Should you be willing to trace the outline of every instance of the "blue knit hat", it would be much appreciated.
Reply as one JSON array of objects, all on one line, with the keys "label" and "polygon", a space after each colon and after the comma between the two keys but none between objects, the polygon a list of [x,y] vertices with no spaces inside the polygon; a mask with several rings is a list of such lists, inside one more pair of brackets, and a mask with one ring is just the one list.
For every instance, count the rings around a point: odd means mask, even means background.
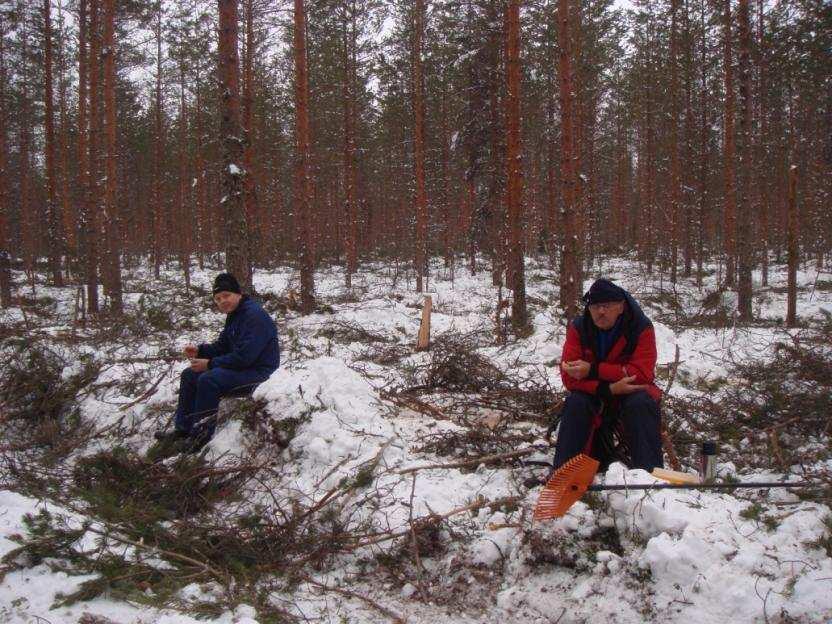
[{"label": "blue knit hat", "polygon": [[608,279],[602,278],[595,281],[587,292],[583,295],[582,300],[585,304],[592,304],[622,301],[625,299],[625,291]]}]

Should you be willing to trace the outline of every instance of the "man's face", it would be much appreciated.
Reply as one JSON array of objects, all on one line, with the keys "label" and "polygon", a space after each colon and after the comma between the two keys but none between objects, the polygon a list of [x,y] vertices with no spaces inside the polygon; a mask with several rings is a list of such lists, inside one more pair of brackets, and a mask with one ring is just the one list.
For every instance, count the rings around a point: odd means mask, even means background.
[{"label": "man's face", "polygon": [[605,331],[611,329],[615,324],[617,320],[624,310],[624,301],[619,301],[615,302],[611,302],[591,304],[588,307],[594,324],[601,330]]},{"label": "man's face", "polygon": [[220,291],[213,296],[213,299],[221,313],[229,314],[237,308],[242,297],[241,294],[225,291]]}]

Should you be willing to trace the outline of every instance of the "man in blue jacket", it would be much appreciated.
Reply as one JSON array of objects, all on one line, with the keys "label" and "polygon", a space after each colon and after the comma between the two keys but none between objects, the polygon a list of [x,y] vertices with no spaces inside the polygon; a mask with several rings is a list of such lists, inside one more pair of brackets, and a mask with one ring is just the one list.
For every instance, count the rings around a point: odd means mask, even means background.
[{"label": "man in blue jacket", "polygon": [[216,424],[215,416],[221,397],[230,394],[247,394],[272,374],[278,368],[280,356],[277,331],[274,321],[258,302],[242,294],[238,281],[229,273],[222,273],[215,278],[212,289],[214,301],[220,311],[227,315],[224,328],[215,343],[187,346],[183,350],[191,365],[181,373],[178,404],[174,420],[175,428],[172,432],[159,437],[161,443],[149,453],[157,458],[179,452],[196,452],[212,438]]}]

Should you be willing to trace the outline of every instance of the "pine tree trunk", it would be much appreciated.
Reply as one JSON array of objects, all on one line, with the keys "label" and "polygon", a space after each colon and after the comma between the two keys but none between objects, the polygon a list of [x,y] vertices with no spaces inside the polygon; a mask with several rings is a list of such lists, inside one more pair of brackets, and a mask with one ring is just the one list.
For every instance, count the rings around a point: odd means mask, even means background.
[{"label": "pine tree trunk", "polygon": [[670,185],[668,215],[670,223],[670,280],[674,285],[677,281],[678,255],[680,200],[679,116],[679,76],[678,59],[679,55],[678,12],[679,0],[671,0],[670,56],[669,60],[670,68],[670,136]]},{"label": "pine tree trunk", "polygon": [[[70,259],[77,253],[77,217],[74,213],[70,192],[69,157],[69,139],[70,129],[67,111],[66,82],[65,78],[66,68],[66,57],[63,42],[59,37],[58,55],[59,73],[59,108],[60,124],[59,153],[59,171],[61,206],[63,241],[66,254],[66,264],[67,274],[69,274],[71,263]],[[60,5],[60,27],[64,25],[63,12],[63,7]]]},{"label": "pine tree trunk", "polygon": [[750,47],[750,21],[749,0],[739,0],[738,14],[739,30],[740,111],[741,115],[740,150],[740,172],[739,214],[737,231],[738,235],[738,308],[740,319],[747,322],[752,320],[752,263],[751,240],[753,224],[751,198],[751,176],[754,166],[752,156],[752,119]]},{"label": "pine tree trunk", "polygon": [[735,103],[733,73],[733,64],[731,13],[731,0],[723,0],[723,62],[725,98],[724,107],[723,171],[724,187],[724,210],[723,214],[724,246],[726,261],[726,277],[725,284],[732,287],[735,283],[736,262],[736,188],[734,123]]},{"label": "pine tree trunk", "polygon": [[345,17],[343,27],[343,51],[344,75],[342,95],[343,99],[344,132],[343,145],[343,172],[346,224],[345,239],[346,263],[345,280],[347,289],[352,289],[352,277],[357,268],[358,224],[358,209],[356,193],[355,136],[356,114],[356,103],[355,85],[357,37],[355,19],[355,1],[345,2],[345,10],[349,11],[349,18]]},{"label": "pine tree trunk", "polygon": [[424,9],[424,0],[415,0],[414,17],[412,85],[413,97],[414,131],[414,169],[416,194],[415,199],[416,226],[415,241],[416,292],[424,291],[423,277],[426,273],[427,233],[427,225],[428,219],[425,181],[424,108],[424,82],[422,74],[422,48]]},{"label": "pine tree trunk", "polygon": [[240,120],[240,104],[238,38],[238,0],[219,0],[219,48],[221,91],[221,131],[223,150],[223,164],[222,183],[224,196],[222,202],[225,209],[225,242],[227,270],[236,276],[245,291],[251,291],[251,276],[243,185],[243,178],[247,175],[243,162],[243,146],[244,142]]},{"label": "pine tree trunk", "polygon": [[506,78],[506,123],[507,131],[506,150],[507,210],[509,234],[509,276],[508,285],[513,289],[512,314],[512,324],[517,334],[526,334],[529,330],[529,321],[526,303],[524,264],[524,252],[522,236],[523,222],[523,182],[520,117],[520,0],[509,0],[507,7]]},{"label": "pine tree trunk", "polygon": [[788,185],[787,229],[788,249],[787,311],[786,325],[790,327],[796,327],[797,272],[799,261],[799,249],[798,245],[799,231],[799,218],[796,200],[797,174],[797,165],[792,165],[789,170]]},{"label": "pine tree trunk", "polygon": [[99,209],[100,205],[100,165],[99,158],[100,132],[100,53],[101,43],[99,22],[100,18],[100,0],[90,0],[90,14],[88,64],[89,85],[88,146],[88,163],[89,171],[86,203],[87,217],[85,223],[86,257],[87,309],[90,314],[97,314],[99,310],[98,286],[99,282],[99,253],[100,231]]},{"label": "pine tree trunk", "polygon": [[758,127],[757,155],[756,160],[756,186],[759,192],[760,235],[762,251],[762,286],[769,286],[769,249],[771,236],[769,220],[770,208],[770,181],[767,166],[769,161],[768,154],[768,113],[766,105],[767,93],[767,55],[764,28],[763,0],[758,0],[757,38],[758,64]]},{"label": "pine tree trunk", "polygon": [[89,43],[88,38],[89,16],[87,0],[79,0],[78,90],[77,128],[78,132],[77,145],[78,175],[78,185],[79,189],[76,212],[78,216],[78,223],[76,229],[78,236],[77,248],[81,266],[79,270],[83,273],[84,282],[89,278],[89,269],[86,254],[89,250],[89,245],[88,241],[89,233],[90,207],[88,201],[90,190],[89,141],[89,113],[88,109],[89,97],[88,53]]},{"label": "pine tree trunk", "polygon": [[0,307],[6,308],[10,307],[12,302],[10,260],[9,214],[10,214],[9,191],[7,180],[8,147],[7,138],[6,95],[7,80],[5,55],[6,45],[6,34],[5,21],[0,15]]},{"label": "pine tree trunk", "polygon": [[63,247],[62,243],[60,210],[57,201],[57,184],[55,158],[54,101],[53,84],[53,65],[51,11],[51,0],[43,0],[44,40],[44,109],[45,157],[47,184],[47,197],[46,214],[48,270],[52,277],[53,284],[58,287],[63,286],[63,277],[61,271],[61,252]]},{"label": "pine tree trunk", "polygon": [[193,221],[190,212],[191,200],[186,201],[189,185],[187,144],[186,140],[187,120],[187,111],[185,103],[185,69],[184,64],[180,63],[180,92],[178,153],[179,153],[179,186],[177,201],[178,206],[177,215],[178,226],[176,230],[179,234],[179,262],[185,282],[186,291],[190,290],[192,238]]},{"label": "pine tree trunk", "polygon": [[296,122],[295,126],[296,152],[295,213],[297,227],[301,285],[301,311],[305,314],[311,313],[315,308],[314,289],[314,272],[312,216],[312,191],[309,167],[310,155],[309,98],[306,50],[306,25],[304,0],[294,0],[294,29],[293,33],[295,72],[295,104]]},{"label": "pine tree trunk", "polygon": [[561,166],[562,200],[563,204],[562,219],[564,241],[561,262],[560,287],[560,303],[568,319],[577,315],[580,284],[578,282],[577,232],[575,199],[576,195],[575,149],[573,129],[574,115],[574,93],[572,79],[572,65],[569,18],[570,4],[569,0],[558,0],[558,22],[559,64],[558,69],[560,88],[561,130]]},{"label": "pine tree trunk", "polygon": [[161,0],[157,0],[155,33],[156,43],[156,68],[154,102],[153,171],[153,206],[152,210],[153,232],[153,257],[154,275],[158,280],[163,251],[164,224],[162,202],[162,177],[161,166],[163,145],[162,126],[162,11]]},{"label": "pine tree trunk", "polygon": [[104,91],[106,147],[106,173],[104,211],[105,253],[104,272],[110,303],[110,311],[115,314],[121,314],[123,310],[122,293],[122,283],[120,267],[121,245],[121,235],[118,210],[116,199],[117,163],[115,80],[115,59],[114,26],[115,17],[114,0],[104,0],[104,39],[102,53],[104,60]]},{"label": "pine tree trunk", "polygon": [[[246,29],[246,36],[244,50],[244,72],[242,107],[243,113],[244,152],[243,163],[246,174],[243,181],[244,191],[245,214],[247,225],[250,262],[248,271],[252,273],[251,264],[259,260],[257,251],[262,248],[263,239],[261,235],[262,229],[259,207],[256,181],[254,173],[254,136],[253,119],[254,97],[254,80],[253,63],[255,42],[254,37],[254,0],[244,0],[244,6]],[[252,282],[253,274],[249,274],[248,283]]]}]

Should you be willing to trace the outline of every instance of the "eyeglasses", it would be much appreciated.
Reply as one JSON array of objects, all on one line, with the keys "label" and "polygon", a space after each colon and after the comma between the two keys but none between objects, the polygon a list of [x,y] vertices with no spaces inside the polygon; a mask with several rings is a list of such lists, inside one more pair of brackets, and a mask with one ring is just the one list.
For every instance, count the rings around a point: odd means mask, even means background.
[{"label": "eyeglasses", "polygon": [[623,303],[619,301],[610,302],[591,304],[588,306],[591,312],[597,312],[611,310],[613,309],[621,303]]}]

